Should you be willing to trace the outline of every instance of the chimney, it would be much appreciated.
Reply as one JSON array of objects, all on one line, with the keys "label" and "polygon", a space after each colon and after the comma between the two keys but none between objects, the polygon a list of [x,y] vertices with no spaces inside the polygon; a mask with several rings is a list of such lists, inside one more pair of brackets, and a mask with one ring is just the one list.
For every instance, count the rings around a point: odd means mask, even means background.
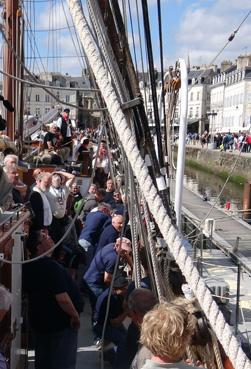
[{"label": "chimney", "polygon": [[230,61],[225,60],[225,62],[224,60],[221,64],[221,69],[220,67],[221,71],[221,72],[225,72],[228,68],[232,66],[232,62]]},{"label": "chimney", "polygon": [[246,67],[251,66],[251,54],[247,55],[240,55],[237,59],[237,70],[242,69],[244,69]]}]

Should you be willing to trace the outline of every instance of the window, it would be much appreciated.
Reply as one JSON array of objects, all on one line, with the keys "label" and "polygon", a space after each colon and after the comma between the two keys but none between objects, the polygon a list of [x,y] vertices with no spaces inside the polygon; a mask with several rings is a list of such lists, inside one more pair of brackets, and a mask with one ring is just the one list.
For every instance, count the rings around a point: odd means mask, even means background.
[{"label": "window", "polygon": [[50,96],[49,95],[45,95],[45,102],[50,102]]},{"label": "window", "polygon": [[65,100],[67,103],[70,102],[70,97],[71,96],[67,95],[65,96]]},{"label": "window", "polygon": [[40,101],[40,96],[41,95],[37,94],[35,96],[35,101],[38,102]]},{"label": "window", "polygon": [[193,92],[191,92],[190,97],[190,101],[193,101]]},{"label": "window", "polygon": [[200,100],[200,92],[197,92],[197,100]]},{"label": "window", "polygon": [[49,112],[50,110],[50,108],[45,108],[45,114]]},{"label": "window", "polygon": [[60,95],[59,91],[57,91],[56,96],[57,99],[60,99]]},{"label": "window", "polygon": [[40,108],[36,108],[35,111],[35,115],[41,116],[40,115]]},{"label": "window", "polygon": [[28,95],[26,100],[29,102],[30,102],[30,95]]},{"label": "window", "polygon": [[151,102],[152,102],[152,94],[149,94],[148,101]]},{"label": "window", "polygon": [[194,108],[190,107],[189,112],[189,118],[192,118],[193,114],[193,109]]},{"label": "window", "polygon": [[195,117],[198,117],[199,115],[199,107],[196,107],[196,110]]}]

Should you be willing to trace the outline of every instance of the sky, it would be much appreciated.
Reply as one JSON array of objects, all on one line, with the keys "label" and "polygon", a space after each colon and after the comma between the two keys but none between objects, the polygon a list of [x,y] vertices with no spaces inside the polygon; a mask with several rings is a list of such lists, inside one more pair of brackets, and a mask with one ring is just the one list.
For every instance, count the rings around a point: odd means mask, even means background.
[{"label": "sky", "polygon": [[[191,66],[196,65],[209,64],[226,42],[229,36],[239,25],[245,16],[251,9],[250,0],[204,0],[200,1],[184,0],[161,0],[164,64],[165,68],[173,65],[178,58],[190,59]],[[26,27],[33,29],[33,33],[26,32],[26,40],[25,44],[26,54],[26,64],[32,72],[55,71],[74,76],[80,76],[82,69],[85,65],[82,60],[82,52],[79,47],[76,35],[73,26],[66,0],[24,0],[24,16],[30,21],[26,21]],[[226,49],[215,62],[219,65],[222,60],[230,60],[234,62],[238,55],[251,53],[251,14]],[[157,0],[148,0],[148,5],[155,67],[159,68],[160,64],[157,9]],[[130,24],[130,17],[127,15],[128,25],[128,38],[133,53],[132,42],[134,36],[137,58],[138,69],[141,70],[140,48],[136,6],[136,0],[130,0],[130,4],[133,28],[133,33]],[[140,14],[139,19],[141,32],[143,36],[143,27],[141,5],[141,0],[137,0]],[[147,69],[145,57],[146,53],[142,36],[144,63],[144,69]],[[85,12],[87,8],[84,0],[83,4]],[[128,0],[124,0],[128,11]]]}]

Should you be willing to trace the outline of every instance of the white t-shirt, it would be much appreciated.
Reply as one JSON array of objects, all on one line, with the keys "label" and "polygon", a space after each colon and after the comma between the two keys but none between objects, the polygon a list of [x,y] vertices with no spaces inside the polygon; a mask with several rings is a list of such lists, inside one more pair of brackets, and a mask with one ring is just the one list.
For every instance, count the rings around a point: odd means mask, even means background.
[{"label": "white t-shirt", "polygon": [[70,192],[69,188],[66,186],[61,187],[57,188],[50,186],[50,188],[48,192],[47,193],[47,197],[49,201],[51,208],[53,216],[59,219],[63,218],[65,216],[66,210],[67,199]]}]

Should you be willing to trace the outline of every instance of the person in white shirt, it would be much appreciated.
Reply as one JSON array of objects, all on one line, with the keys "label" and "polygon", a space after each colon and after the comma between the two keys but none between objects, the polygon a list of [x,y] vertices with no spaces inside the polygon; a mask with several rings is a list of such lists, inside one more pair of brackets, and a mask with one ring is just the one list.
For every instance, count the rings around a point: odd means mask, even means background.
[{"label": "person in white shirt", "polygon": [[[65,234],[66,230],[70,223],[71,219],[66,212],[67,204],[67,200],[70,192],[70,188],[73,183],[75,179],[75,175],[65,172],[54,172],[52,175],[52,182],[48,192],[47,193],[47,197],[50,204],[51,209],[53,217],[49,232],[52,238],[55,243],[59,241],[63,236]],[[66,244],[70,243],[72,247],[74,243],[77,245],[77,237],[75,227],[73,227],[69,235],[62,243]]]}]

